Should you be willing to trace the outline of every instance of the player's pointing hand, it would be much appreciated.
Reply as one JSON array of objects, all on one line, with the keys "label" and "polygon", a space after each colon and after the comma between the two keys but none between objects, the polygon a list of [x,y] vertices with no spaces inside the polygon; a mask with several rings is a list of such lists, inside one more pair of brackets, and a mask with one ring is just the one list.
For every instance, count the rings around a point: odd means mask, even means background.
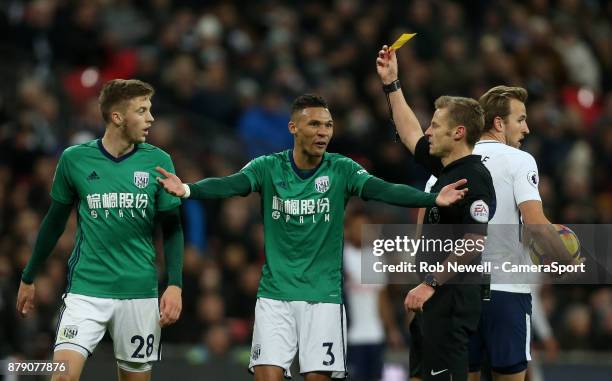
[{"label": "player's pointing hand", "polygon": [[469,188],[457,189],[467,184],[467,179],[461,179],[461,180],[443,187],[436,198],[435,202],[437,206],[445,207],[451,205],[456,202],[464,198],[468,191]]},{"label": "player's pointing hand", "polygon": [[156,179],[164,188],[167,192],[175,196],[182,197],[184,196],[186,192],[182,182],[179,177],[174,174],[167,171],[161,167],[157,166],[156,170],[166,178],[157,177]]}]

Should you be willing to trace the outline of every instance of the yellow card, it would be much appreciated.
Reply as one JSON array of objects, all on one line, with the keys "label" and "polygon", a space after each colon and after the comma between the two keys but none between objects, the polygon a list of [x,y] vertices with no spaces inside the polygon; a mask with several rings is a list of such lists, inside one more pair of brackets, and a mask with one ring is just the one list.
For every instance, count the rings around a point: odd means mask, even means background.
[{"label": "yellow card", "polygon": [[413,38],[416,34],[417,33],[404,33],[393,43],[389,49],[390,50],[396,50],[400,48],[408,41]]}]

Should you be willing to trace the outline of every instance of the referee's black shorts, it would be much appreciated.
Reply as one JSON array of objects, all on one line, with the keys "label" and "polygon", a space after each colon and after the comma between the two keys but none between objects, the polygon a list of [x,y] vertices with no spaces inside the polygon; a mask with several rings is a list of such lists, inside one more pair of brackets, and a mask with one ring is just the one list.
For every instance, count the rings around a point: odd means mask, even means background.
[{"label": "referee's black shorts", "polygon": [[409,372],[410,378],[418,378],[422,379],[423,369],[422,371],[423,363],[423,344],[422,319],[422,313],[416,313],[410,325],[410,338],[409,363]]},{"label": "referee's black shorts", "polygon": [[423,361],[422,376],[424,381],[466,381],[468,376],[468,348],[469,336],[477,329],[481,310],[481,285],[454,285],[448,284],[438,288],[432,297],[425,303],[422,317],[423,347]]}]

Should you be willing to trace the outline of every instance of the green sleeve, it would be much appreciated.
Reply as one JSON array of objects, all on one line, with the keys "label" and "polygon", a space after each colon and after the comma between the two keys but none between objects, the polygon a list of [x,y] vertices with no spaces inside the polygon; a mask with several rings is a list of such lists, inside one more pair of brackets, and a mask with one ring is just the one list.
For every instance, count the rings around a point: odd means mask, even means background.
[{"label": "green sleeve", "polygon": [[50,194],[53,200],[63,204],[72,204],[77,197],[75,190],[70,177],[69,158],[69,149],[67,149],[61,156],[57,165],[53,180],[51,192]]},{"label": "green sleeve", "polygon": [[229,176],[217,178],[208,178],[192,184],[188,184],[191,192],[189,199],[203,199],[226,198],[239,195],[240,196],[247,196],[251,191],[251,183],[247,175],[241,172]]},{"label": "green sleeve", "polygon": [[261,156],[252,160],[243,167],[239,172],[247,176],[250,186],[250,192],[260,192],[262,187],[264,176],[266,172],[266,162],[269,156]]},{"label": "green sleeve", "polygon": [[35,277],[40,269],[43,265],[58,241],[64,230],[72,209],[72,205],[61,203],[52,199],[51,206],[42,222],[35,244],[32,255],[22,274],[22,281],[27,284],[33,283]]},{"label": "green sleeve", "polygon": [[164,242],[164,254],[167,274],[168,276],[168,285],[174,285],[182,288],[182,275],[183,261],[184,243],[182,226],[178,207],[171,210],[159,212],[157,217],[161,226]]},{"label": "green sleeve", "polygon": [[[165,191],[159,184],[157,184],[158,188],[156,195],[157,201],[156,199],[157,211],[166,211],[171,210],[181,205],[181,199],[174,196]],[[165,169],[169,172],[175,174],[175,169],[172,161],[169,155],[164,152],[160,160],[160,166]]]},{"label": "green sleeve", "polygon": [[364,184],[373,176],[368,173],[361,165],[349,158],[344,158],[343,163],[345,164],[344,169],[346,175],[347,183],[347,189],[348,193],[352,196],[356,196],[361,197],[363,192]]},{"label": "green sleeve", "polygon": [[413,207],[424,207],[435,206],[435,200],[439,193],[426,193],[407,185],[390,183],[376,177],[372,177],[363,185],[362,198],[365,200],[375,200],[398,206]]}]

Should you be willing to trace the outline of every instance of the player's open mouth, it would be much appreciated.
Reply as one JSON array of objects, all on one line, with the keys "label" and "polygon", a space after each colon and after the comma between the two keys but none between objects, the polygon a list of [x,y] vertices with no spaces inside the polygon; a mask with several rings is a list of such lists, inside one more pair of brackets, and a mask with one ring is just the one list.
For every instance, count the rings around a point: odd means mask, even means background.
[{"label": "player's open mouth", "polygon": [[325,148],[327,145],[327,143],[323,142],[317,142],[313,143],[319,148]]}]

